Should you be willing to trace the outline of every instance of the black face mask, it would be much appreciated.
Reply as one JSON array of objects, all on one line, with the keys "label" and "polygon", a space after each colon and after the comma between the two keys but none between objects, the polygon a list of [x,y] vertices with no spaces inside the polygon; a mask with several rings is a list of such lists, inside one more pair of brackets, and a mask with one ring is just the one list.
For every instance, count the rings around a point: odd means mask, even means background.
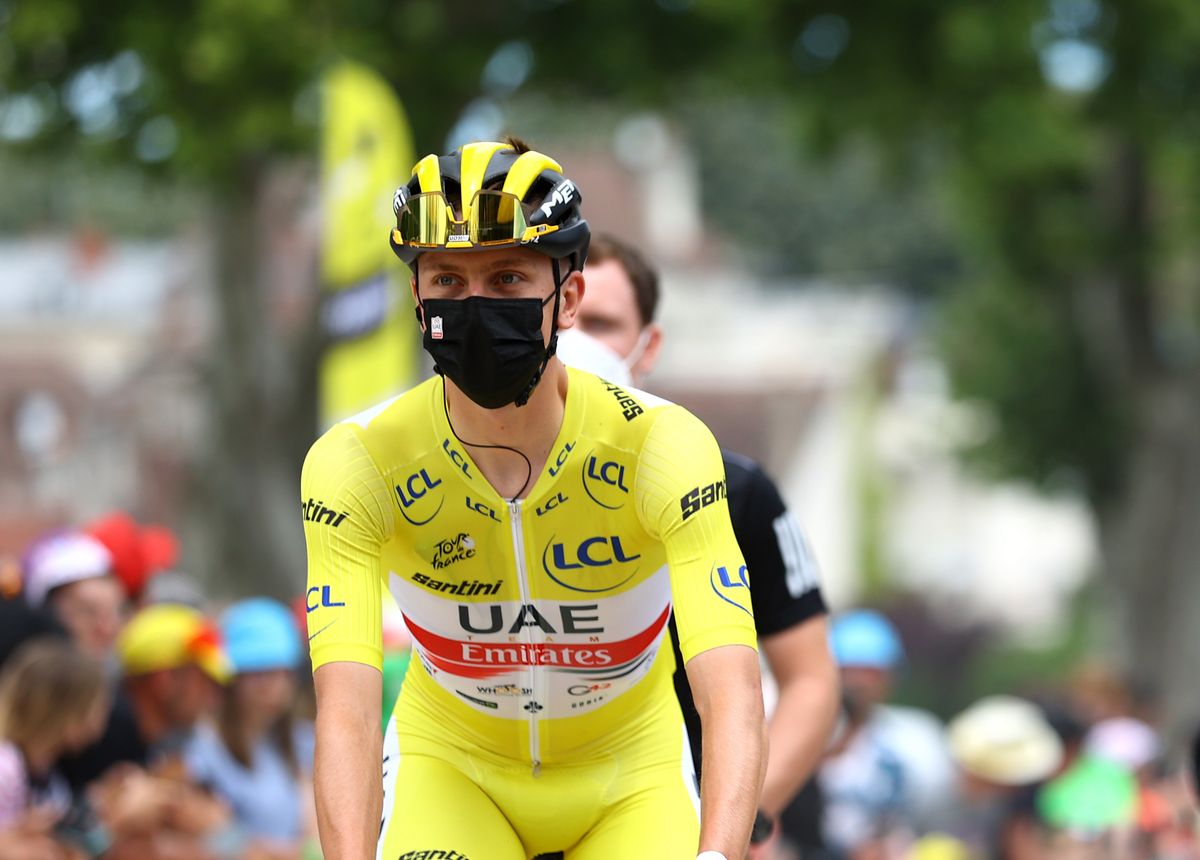
[{"label": "black face mask", "polygon": [[487,409],[497,409],[512,403],[524,405],[537,384],[555,348],[557,333],[552,329],[549,348],[542,339],[543,306],[559,295],[557,288],[549,298],[502,299],[473,296],[463,299],[426,299],[417,310],[419,320],[423,308],[426,325],[422,345],[435,361],[435,370],[447,377],[475,403]]}]

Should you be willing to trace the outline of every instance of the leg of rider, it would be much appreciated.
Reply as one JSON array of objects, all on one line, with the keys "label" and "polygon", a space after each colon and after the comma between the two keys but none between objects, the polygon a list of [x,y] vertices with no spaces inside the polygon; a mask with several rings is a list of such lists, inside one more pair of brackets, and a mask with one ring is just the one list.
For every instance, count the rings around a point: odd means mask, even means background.
[{"label": "leg of rider", "polygon": [[678,722],[667,726],[662,739],[674,753],[650,761],[644,750],[625,752],[620,758],[621,771],[614,786],[613,801],[597,825],[575,846],[565,853],[566,860],[610,860],[615,857],[652,857],[658,860],[692,860],[696,856],[699,838],[699,801],[691,755],[680,716]]},{"label": "leg of rider", "polygon": [[412,860],[429,857],[444,857],[465,860],[526,860],[526,853],[508,821],[484,791],[458,768],[438,758],[422,754],[400,754],[393,790],[384,792],[392,806],[386,813],[377,860]]}]

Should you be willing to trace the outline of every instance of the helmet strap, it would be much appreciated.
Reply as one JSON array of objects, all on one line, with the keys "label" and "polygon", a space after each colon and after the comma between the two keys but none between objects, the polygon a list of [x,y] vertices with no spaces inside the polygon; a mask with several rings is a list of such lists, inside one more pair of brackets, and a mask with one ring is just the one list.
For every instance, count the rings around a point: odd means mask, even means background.
[{"label": "helmet strap", "polygon": [[[552,269],[555,286],[553,297],[554,302],[552,316],[550,337],[539,367],[520,396],[514,401],[517,407],[525,406],[534,390],[540,381],[550,359],[556,353],[558,333],[557,318],[560,306],[561,290],[565,277],[561,277],[558,258],[551,258]],[[566,276],[569,277],[571,271],[569,268]]]}]

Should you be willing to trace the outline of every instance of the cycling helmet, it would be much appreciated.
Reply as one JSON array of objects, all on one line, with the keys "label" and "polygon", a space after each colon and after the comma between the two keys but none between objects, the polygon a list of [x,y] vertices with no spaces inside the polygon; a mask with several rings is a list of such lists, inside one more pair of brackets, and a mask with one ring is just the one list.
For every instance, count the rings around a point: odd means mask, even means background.
[{"label": "cycling helmet", "polygon": [[234,604],[227,609],[221,620],[221,629],[228,655],[236,673],[283,669],[295,669],[303,660],[303,646],[292,613],[281,603],[265,597],[247,599]]},{"label": "cycling helmet", "polygon": [[891,623],[882,614],[869,610],[853,610],[838,616],[833,622],[831,630],[831,650],[839,666],[857,666],[891,670],[903,661],[903,649],[898,635]]},{"label": "cycling helmet", "polygon": [[411,180],[397,189],[392,202],[397,224],[390,237],[391,249],[410,267],[424,251],[432,249],[474,251],[506,246],[528,247],[557,261],[568,259],[568,271],[583,269],[591,232],[580,211],[581,195],[575,183],[563,176],[561,166],[551,158],[515,142],[484,142],[467,144],[447,155],[428,154],[415,165]]}]

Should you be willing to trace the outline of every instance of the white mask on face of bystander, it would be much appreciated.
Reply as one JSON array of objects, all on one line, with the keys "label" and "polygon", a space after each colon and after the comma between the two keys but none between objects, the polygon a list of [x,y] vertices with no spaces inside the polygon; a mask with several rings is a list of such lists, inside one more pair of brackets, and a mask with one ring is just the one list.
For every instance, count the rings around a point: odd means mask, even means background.
[{"label": "white mask on face of bystander", "polygon": [[614,350],[597,339],[576,328],[560,331],[556,353],[564,364],[592,373],[599,377],[617,385],[628,386],[632,384],[632,378],[629,367],[624,359]]}]

